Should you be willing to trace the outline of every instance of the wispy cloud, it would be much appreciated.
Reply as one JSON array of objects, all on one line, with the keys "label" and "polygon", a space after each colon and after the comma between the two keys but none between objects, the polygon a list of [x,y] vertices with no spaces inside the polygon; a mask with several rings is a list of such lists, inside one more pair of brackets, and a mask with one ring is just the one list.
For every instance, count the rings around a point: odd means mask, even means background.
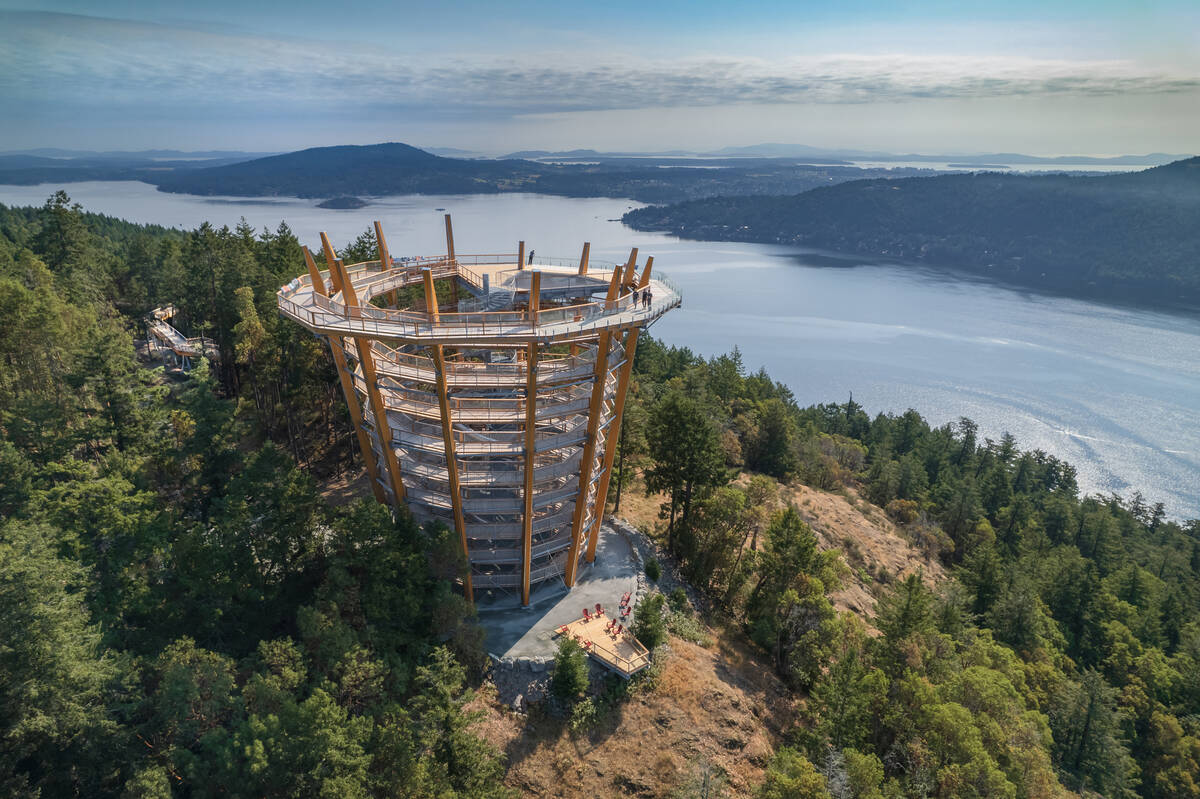
[{"label": "wispy cloud", "polygon": [[1175,93],[1200,91],[1200,73],[1166,71],[1131,61],[1044,60],[998,56],[848,55],[775,59],[698,57],[666,62],[601,53],[531,53],[526,57],[491,58],[477,54],[422,56],[343,45],[334,48],[310,42],[83,17],[0,11],[0,99],[20,110],[22,103],[59,102],[78,106],[269,108],[347,113],[359,108],[386,107],[499,115],[636,108],[751,104],[872,103],[937,98],[975,98],[1029,96],[1092,96]]}]

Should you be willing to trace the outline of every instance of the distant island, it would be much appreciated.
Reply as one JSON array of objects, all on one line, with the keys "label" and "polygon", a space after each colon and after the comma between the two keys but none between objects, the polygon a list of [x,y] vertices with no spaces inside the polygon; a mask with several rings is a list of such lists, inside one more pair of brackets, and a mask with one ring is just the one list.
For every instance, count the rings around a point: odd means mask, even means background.
[{"label": "distant island", "polygon": [[319,203],[317,207],[325,209],[359,209],[367,206],[369,203],[359,197],[353,196],[337,196]]},{"label": "distant island", "polygon": [[1030,287],[1112,299],[1131,299],[1164,305],[1200,307],[1200,159],[1196,157],[1133,173],[1087,176],[974,173],[915,178],[852,181],[786,197],[721,197],[633,210],[622,221],[638,230],[665,232],[691,239],[781,243],[887,259],[952,267]]},{"label": "distant island", "polygon": [[789,156],[743,152],[726,155],[715,153],[700,157],[678,153],[605,153],[587,150],[561,152],[529,151],[500,159],[446,157],[399,142],[362,146],[319,147],[280,155],[262,156],[214,151],[196,154],[161,151],[142,153],[100,153],[61,151],[0,154],[0,184],[68,183],[81,181],[136,180],[155,185],[162,191],[200,195],[285,196],[319,199],[407,194],[477,194],[524,192],[573,197],[620,197],[647,203],[667,203],[725,195],[785,195],[856,179],[934,175],[937,170],[910,165],[859,167],[840,159],[804,152]]},{"label": "distant island", "polygon": [[1008,166],[999,164],[985,164],[963,163],[948,163],[947,166],[951,168],[978,169],[1001,170],[1007,170],[1012,168]]}]

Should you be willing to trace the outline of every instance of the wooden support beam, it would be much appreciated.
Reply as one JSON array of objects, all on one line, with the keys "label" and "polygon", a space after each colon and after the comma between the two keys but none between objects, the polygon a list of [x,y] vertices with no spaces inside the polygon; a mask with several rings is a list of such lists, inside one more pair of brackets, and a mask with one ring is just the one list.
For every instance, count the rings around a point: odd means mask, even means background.
[{"label": "wooden support beam", "polygon": [[519,243],[517,261],[517,266],[518,270],[524,270],[525,252],[525,243],[522,239]]},{"label": "wooden support beam", "polygon": [[611,276],[606,297],[606,301],[605,310],[611,310],[613,302],[618,297],[620,280],[622,272],[622,268],[618,265],[614,269]]},{"label": "wooden support beam", "polygon": [[537,323],[540,304],[541,276],[541,270],[532,271],[528,307],[529,318],[532,326],[536,327]]},{"label": "wooden support beam", "polygon": [[443,345],[437,344],[432,347],[437,376],[437,385],[447,467],[455,527],[459,535],[463,556],[467,563],[467,571],[464,582],[464,590],[467,600],[473,604],[473,590],[463,508],[463,502],[457,467],[455,444],[453,434],[453,422],[449,403]]},{"label": "wooden support beam", "polygon": [[447,213],[444,217],[445,221],[445,227],[447,247],[447,259],[454,262],[456,259],[451,218],[451,215]]},{"label": "wooden support beam", "polygon": [[590,242],[584,242],[582,253],[578,270],[578,274],[581,276],[587,275],[589,265],[590,249]]},{"label": "wooden support beam", "polygon": [[638,284],[639,289],[647,287],[649,282],[654,259],[653,256],[649,256],[647,259]]},{"label": "wooden support beam", "polygon": [[588,543],[586,557],[588,562],[594,562],[600,527],[606,502],[611,473],[623,415],[623,411],[640,329],[635,327],[627,332],[625,338],[625,361],[620,372],[616,393],[616,403],[607,433],[602,471],[600,476],[596,501],[596,512]]},{"label": "wooden support beam", "polygon": [[[361,406],[345,359],[343,341],[341,337],[329,336],[329,344],[362,455],[373,494],[379,503],[386,503],[386,498],[379,483],[378,465],[362,422]],[[323,296],[328,296],[328,291],[311,254],[307,247],[301,247],[313,285],[313,290]]]},{"label": "wooden support beam", "polygon": [[[392,263],[387,245],[380,222],[376,219],[373,223],[377,241],[377,246],[379,259],[382,269],[386,271],[392,269]],[[393,288],[390,293],[390,307],[395,308],[398,306],[398,296],[397,289]]]},{"label": "wooden support beam", "polygon": [[[389,475],[394,500],[398,503],[403,501],[406,495],[400,473],[400,468],[392,443],[391,429],[379,389],[378,378],[371,349],[372,343],[369,338],[355,337],[355,345],[375,423],[376,433],[383,451],[384,459]],[[359,303],[356,293],[343,263],[339,259],[335,259],[334,263],[339,272],[343,287],[343,301],[348,308],[357,308]]]},{"label": "wooden support beam", "polygon": [[340,270],[336,269],[334,264],[337,259],[335,252],[326,233],[321,231],[320,236],[325,257],[335,292],[343,292],[342,277]]},{"label": "wooden support beam", "polygon": [[587,432],[579,475],[579,485],[571,528],[571,542],[564,577],[568,589],[575,584],[579,552],[583,539],[588,489],[590,482],[600,421],[604,391],[608,375],[608,354],[611,338],[609,331],[604,331],[599,335],[589,409]]},{"label": "wooden support beam", "polygon": [[528,606],[530,597],[533,507],[533,491],[536,436],[537,365],[538,357],[537,344],[532,342],[527,345],[526,367],[527,373],[526,391],[525,438],[525,456],[523,532],[522,569],[522,604]]},{"label": "wooden support beam", "polygon": [[438,324],[440,317],[437,296],[431,269],[425,266],[422,271],[425,301],[430,324]]},{"label": "wooden support beam", "polygon": [[632,252],[629,260],[626,265],[624,274],[620,283],[621,295],[627,293],[625,288],[634,283],[634,278],[637,262],[637,248],[634,248]]}]

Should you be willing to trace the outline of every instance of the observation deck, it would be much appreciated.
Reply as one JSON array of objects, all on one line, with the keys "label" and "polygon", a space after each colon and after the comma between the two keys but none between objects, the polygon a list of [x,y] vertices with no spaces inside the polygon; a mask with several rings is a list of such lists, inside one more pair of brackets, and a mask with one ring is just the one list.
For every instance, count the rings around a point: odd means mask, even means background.
[{"label": "observation deck", "polygon": [[582,561],[593,561],[638,334],[682,301],[669,279],[652,271],[653,257],[639,265],[636,247],[624,264],[591,262],[588,243],[577,260],[526,257],[524,242],[511,254],[457,255],[449,215],[445,216],[447,253],[423,257],[391,258],[380,224],[375,222],[378,258],[346,266],[321,233],[325,269],[304,249],[307,272],[278,291],[280,313],[328,340],[376,499],[394,505],[405,504],[418,520],[442,522],[456,531],[470,568],[463,591],[516,592],[527,605],[532,586],[557,581],[570,588]]}]

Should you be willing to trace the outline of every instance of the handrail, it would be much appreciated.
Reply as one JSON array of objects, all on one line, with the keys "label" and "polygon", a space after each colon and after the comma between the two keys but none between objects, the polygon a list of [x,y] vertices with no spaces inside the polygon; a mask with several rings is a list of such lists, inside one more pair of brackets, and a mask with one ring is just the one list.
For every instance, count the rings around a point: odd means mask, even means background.
[{"label": "handrail", "polygon": [[440,332],[447,335],[523,335],[554,324],[575,323],[579,332],[586,332],[603,326],[603,321],[630,311],[637,316],[629,322],[651,321],[680,303],[679,293],[659,277],[651,280],[667,292],[665,299],[659,291],[648,312],[640,314],[629,293],[611,302],[596,302],[550,309],[539,313],[539,322],[535,325],[529,322],[527,314],[519,311],[506,311],[442,314],[438,323],[430,323],[427,313],[376,308],[372,306],[348,306],[320,295],[310,295],[313,308],[302,306],[280,293],[279,303],[282,310],[299,321],[306,321],[317,328],[338,328],[344,324],[349,334],[372,333],[382,336],[410,336],[416,338]]}]

